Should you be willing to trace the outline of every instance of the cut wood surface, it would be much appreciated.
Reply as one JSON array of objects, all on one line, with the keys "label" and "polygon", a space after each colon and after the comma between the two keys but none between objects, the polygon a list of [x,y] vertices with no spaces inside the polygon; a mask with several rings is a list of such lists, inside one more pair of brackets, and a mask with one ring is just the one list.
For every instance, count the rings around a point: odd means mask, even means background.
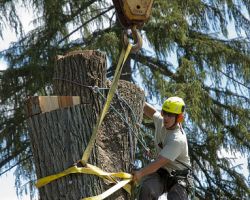
[{"label": "cut wood surface", "polygon": [[80,97],[78,96],[35,96],[29,98],[26,103],[26,112],[29,118],[30,117],[41,113],[48,112],[58,109],[80,104]]}]

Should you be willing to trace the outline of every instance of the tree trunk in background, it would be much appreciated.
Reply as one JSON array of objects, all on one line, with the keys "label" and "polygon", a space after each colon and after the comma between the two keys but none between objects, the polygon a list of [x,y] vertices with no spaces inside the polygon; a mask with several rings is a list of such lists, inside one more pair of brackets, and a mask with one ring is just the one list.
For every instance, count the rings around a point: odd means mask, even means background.
[{"label": "tree trunk in background", "polygon": [[122,80],[126,80],[127,81],[132,82],[132,73],[131,62],[131,58],[129,55],[125,63],[124,64],[121,75],[120,79]]},{"label": "tree trunk in background", "polygon": [[[31,128],[30,135],[35,162],[37,179],[60,172],[73,165],[73,163],[81,158],[91,136],[93,127],[102,108],[105,101],[107,90],[100,90],[95,92],[87,86],[97,86],[101,88],[109,87],[110,82],[106,80],[106,62],[105,55],[97,51],[85,51],[71,54],[58,58],[54,76],[54,91],[55,95],[68,96],[81,96],[81,104],[33,116],[28,119]],[[141,123],[144,98],[144,92],[131,83],[124,81],[120,81],[117,95],[113,99],[112,104],[116,110],[111,108],[106,116],[101,129],[98,134],[97,140],[91,156],[88,162],[99,167],[104,170],[110,172],[115,172],[119,171],[130,172],[130,163],[134,163],[134,157],[136,142],[135,136],[138,130],[137,123]],[[79,174],[73,174],[57,180],[39,189],[39,192],[41,200],[78,200],[82,198],[99,194],[109,188],[103,181],[95,176]],[[110,200],[119,199],[131,199],[123,189],[122,189],[109,197]]]}]

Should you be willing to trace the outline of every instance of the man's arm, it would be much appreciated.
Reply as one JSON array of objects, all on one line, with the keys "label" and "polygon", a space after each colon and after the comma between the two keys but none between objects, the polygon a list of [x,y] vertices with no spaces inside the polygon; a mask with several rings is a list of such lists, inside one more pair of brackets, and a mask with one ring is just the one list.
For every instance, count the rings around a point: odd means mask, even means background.
[{"label": "man's arm", "polygon": [[152,119],[154,114],[157,110],[151,105],[146,102],[145,101],[144,108],[144,114],[148,117]]},{"label": "man's arm", "polygon": [[166,158],[160,155],[157,160],[156,160],[145,167],[137,171],[134,171],[133,174],[133,181],[137,183],[141,180],[141,178],[145,176],[155,172],[160,168],[167,164],[167,163],[171,161]]}]

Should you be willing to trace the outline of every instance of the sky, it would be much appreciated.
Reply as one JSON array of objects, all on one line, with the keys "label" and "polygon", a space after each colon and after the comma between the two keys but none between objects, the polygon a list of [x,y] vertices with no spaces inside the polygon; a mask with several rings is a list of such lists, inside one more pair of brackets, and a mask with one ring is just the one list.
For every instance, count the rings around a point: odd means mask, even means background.
[{"label": "sky", "polygon": [[0,199],[3,200],[30,200],[29,195],[25,195],[20,198],[18,198],[16,193],[15,186],[15,177],[13,176],[14,170],[11,170],[11,171],[1,176],[0,177]]},{"label": "sky", "polygon": [[[14,173],[14,169],[12,169],[12,170],[5,174],[1,176],[0,177],[0,199],[3,200],[30,200],[29,195],[25,195],[20,198],[17,197],[15,186],[15,178],[13,174]],[[5,29],[4,32],[3,39],[0,38],[0,51],[7,49],[9,47],[10,43],[16,41],[17,39],[13,31],[9,29]],[[21,7],[20,8],[18,12],[22,17],[21,18],[27,20],[23,20],[24,29],[27,31],[31,30],[32,26],[31,23],[26,19],[32,19],[31,17],[32,15]],[[3,59],[0,58],[0,70],[4,70],[7,66]]]},{"label": "sky", "polygon": [[[16,37],[15,36],[11,30],[7,29],[5,33],[4,31],[4,39],[1,39],[0,37],[0,51],[2,51],[8,48],[10,44],[10,42],[15,41],[16,41]],[[6,67],[6,64],[3,59],[2,60],[0,56],[0,70],[2,70],[6,69],[7,65]]]},{"label": "sky", "polygon": [[[1,176],[0,177],[0,196],[1,200],[29,200],[29,195],[25,195],[19,198],[17,197],[15,189],[15,178],[13,174],[14,173],[14,169],[12,169],[12,170],[5,174]],[[235,164],[242,164],[242,168],[243,174],[247,177],[249,176],[248,171],[246,163],[247,163],[247,159],[236,153],[236,155],[232,155],[228,152],[222,149],[221,151],[221,155],[219,156],[226,156],[226,157],[234,159]],[[11,42],[15,41],[17,40],[12,30],[6,29],[3,34],[4,39],[0,39],[0,51],[1,51],[8,48]],[[32,14],[28,12],[21,7],[20,6],[19,13],[24,20],[23,20],[23,24],[25,32],[27,32],[33,28],[32,24],[26,19],[32,19]],[[4,70],[7,67],[5,62],[0,58],[0,70]],[[229,33],[229,37],[233,38],[236,37],[234,30],[230,29],[232,30]]]}]

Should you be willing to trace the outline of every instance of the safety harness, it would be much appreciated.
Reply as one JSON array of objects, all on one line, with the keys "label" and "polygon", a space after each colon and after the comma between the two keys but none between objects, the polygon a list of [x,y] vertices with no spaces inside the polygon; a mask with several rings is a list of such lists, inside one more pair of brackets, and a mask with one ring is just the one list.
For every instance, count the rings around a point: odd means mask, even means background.
[{"label": "safety harness", "polygon": [[[159,174],[161,175],[159,176],[165,177],[167,182],[165,188],[166,186],[166,191],[168,191],[176,184],[178,184],[185,188],[189,194],[193,195],[194,193],[194,184],[193,171],[191,167],[183,162],[176,159],[175,161],[184,166],[186,168],[183,170],[174,170],[170,173],[165,169],[161,168],[156,172]],[[158,143],[159,148],[163,149],[163,145],[161,141],[160,143]],[[182,134],[185,134],[181,124],[179,124]]]}]

